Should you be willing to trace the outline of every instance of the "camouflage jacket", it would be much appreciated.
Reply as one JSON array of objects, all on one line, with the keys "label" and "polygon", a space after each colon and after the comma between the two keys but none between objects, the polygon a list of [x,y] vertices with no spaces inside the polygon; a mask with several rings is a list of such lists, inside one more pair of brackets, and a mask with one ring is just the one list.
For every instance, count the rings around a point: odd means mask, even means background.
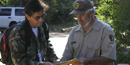
[{"label": "camouflage jacket", "polygon": [[[38,50],[40,50],[43,62],[44,61],[51,61],[53,59],[57,59],[56,55],[54,53],[53,49],[50,47],[53,46],[49,43],[48,38],[49,40],[49,32],[48,32],[46,27],[46,29],[42,28],[45,26],[42,26],[38,27],[38,37],[36,38],[33,32],[28,20],[25,20],[17,24],[13,30],[11,32],[9,38],[9,43],[11,55],[12,60],[15,65],[37,65],[39,63]],[[47,32],[44,32],[45,31]]]}]

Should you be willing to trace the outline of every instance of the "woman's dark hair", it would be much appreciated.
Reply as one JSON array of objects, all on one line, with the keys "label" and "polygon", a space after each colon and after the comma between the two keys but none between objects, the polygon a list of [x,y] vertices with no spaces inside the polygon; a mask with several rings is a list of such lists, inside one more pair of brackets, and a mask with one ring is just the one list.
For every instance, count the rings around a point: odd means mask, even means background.
[{"label": "woman's dark hair", "polygon": [[24,13],[29,15],[30,16],[34,15],[33,14],[33,13],[42,11],[45,12],[48,10],[48,5],[47,5],[43,2],[40,0],[29,0],[25,6],[24,11]]}]

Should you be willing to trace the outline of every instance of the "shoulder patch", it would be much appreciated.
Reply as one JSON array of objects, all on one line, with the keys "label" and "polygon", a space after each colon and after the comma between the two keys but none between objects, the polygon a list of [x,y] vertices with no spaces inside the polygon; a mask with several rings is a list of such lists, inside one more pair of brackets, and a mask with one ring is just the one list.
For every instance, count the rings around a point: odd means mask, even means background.
[{"label": "shoulder patch", "polygon": [[109,34],[109,38],[112,43],[114,40],[114,35],[113,34]]}]

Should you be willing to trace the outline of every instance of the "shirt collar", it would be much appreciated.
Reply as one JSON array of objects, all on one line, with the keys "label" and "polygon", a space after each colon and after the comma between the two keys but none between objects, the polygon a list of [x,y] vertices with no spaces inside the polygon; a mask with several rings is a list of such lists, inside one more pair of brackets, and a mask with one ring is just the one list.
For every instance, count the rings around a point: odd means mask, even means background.
[{"label": "shirt collar", "polygon": [[96,16],[95,19],[94,23],[92,27],[92,29],[99,31],[101,26],[100,27],[99,20]]},{"label": "shirt collar", "polygon": [[82,31],[82,27],[79,25],[78,25],[75,31]]}]

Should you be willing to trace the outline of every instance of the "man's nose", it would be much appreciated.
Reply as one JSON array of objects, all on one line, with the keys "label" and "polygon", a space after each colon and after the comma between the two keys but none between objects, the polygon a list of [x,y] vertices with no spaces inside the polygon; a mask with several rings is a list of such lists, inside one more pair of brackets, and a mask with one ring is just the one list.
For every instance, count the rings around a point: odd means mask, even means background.
[{"label": "man's nose", "polygon": [[77,19],[80,20],[81,20],[81,15],[77,15]]},{"label": "man's nose", "polygon": [[40,17],[39,21],[41,22],[45,19],[43,17]]}]

